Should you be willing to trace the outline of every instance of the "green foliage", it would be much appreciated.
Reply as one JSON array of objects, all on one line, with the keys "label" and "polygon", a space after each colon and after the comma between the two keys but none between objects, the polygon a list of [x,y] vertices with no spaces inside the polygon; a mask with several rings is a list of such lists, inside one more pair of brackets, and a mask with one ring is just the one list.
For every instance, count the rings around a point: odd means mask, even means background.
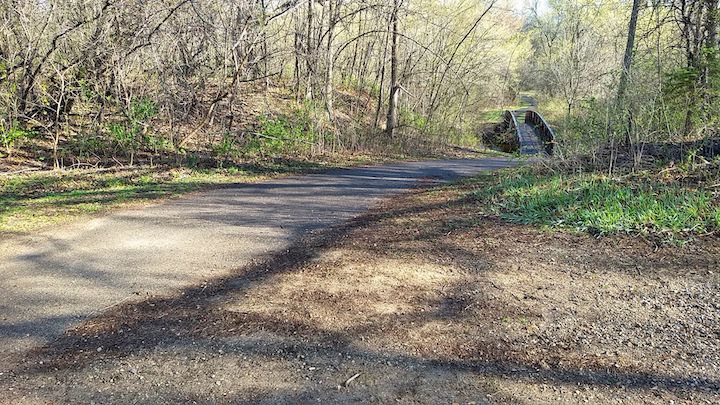
[{"label": "green foliage", "polygon": [[554,175],[536,176],[527,171],[503,176],[489,187],[474,193],[474,197],[486,203],[491,211],[505,219],[515,222],[573,229],[598,234],[605,234],[622,232],[645,234],[660,234],[673,237],[720,231],[720,206],[712,193],[669,185],[654,183],[626,184],[610,178],[596,175],[574,175],[570,176]]},{"label": "green foliage", "polygon": [[219,167],[222,167],[225,160],[235,157],[239,154],[239,150],[237,146],[237,142],[235,136],[230,133],[224,133],[220,141],[212,145],[212,150],[215,155],[222,157],[223,160],[219,160],[218,163]]},{"label": "green foliage", "polygon": [[81,77],[77,80],[76,84],[78,93],[81,100],[86,101],[92,101],[96,99],[99,95],[94,90],[90,84],[87,79]]},{"label": "green foliage", "polygon": [[701,72],[707,69],[708,79],[710,83],[710,89],[707,89],[712,93],[717,93],[720,85],[720,60],[718,60],[718,48],[714,46],[712,47],[706,47],[702,49],[702,57],[699,63],[701,67],[684,67],[676,68],[665,74],[663,90],[666,97],[671,100],[678,101],[683,107],[687,107],[687,100],[694,100],[694,97],[699,96]]},{"label": "green foliage", "polygon": [[175,150],[175,146],[173,144],[170,140],[166,138],[152,133],[147,133],[143,138],[143,142],[147,147],[151,149],[156,153],[160,151],[171,152]]},{"label": "green foliage", "polygon": [[11,127],[7,129],[0,129],[0,142],[6,151],[7,155],[11,155],[14,146],[21,140],[35,137],[38,135],[36,131],[22,128],[18,123],[14,123]]},{"label": "green foliage", "polygon": [[373,83],[373,84],[369,86],[368,93],[369,93],[371,97],[376,98],[378,97],[381,91],[381,86],[377,84]]},{"label": "green foliage", "polygon": [[686,156],[677,164],[677,169],[680,174],[684,175],[688,175],[692,172],[695,167],[696,161],[697,161],[698,151],[696,148],[687,152]]},{"label": "green foliage", "polygon": [[[717,57],[717,47],[706,48],[702,52],[702,57],[698,67],[686,67],[676,68],[665,74],[663,86],[663,95],[667,103],[673,107],[671,116],[675,121],[682,122],[687,118],[691,118],[689,124],[695,127],[706,125],[712,127],[717,126],[718,121],[717,114],[720,107],[717,102],[720,95],[720,62]],[[703,82],[701,70],[707,72],[707,87]]]},{"label": "green foliage", "polygon": [[267,153],[277,153],[282,151],[288,143],[293,141],[295,136],[302,135],[293,124],[283,117],[272,118],[270,117],[260,117],[260,123],[261,127],[260,134],[254,140],[257,149]]},{"label": "green foliage", "polygon": [[157,113],[157,109],[155,103],[151,100],[144,98],[133,102],[125,113],[125,120],[118,122],[109,124],[107,128],[112,138],[122,149],[131,153],[131,161],[132,155],[142,143],[143,139],[140,135],[147,132],[150,121]]},{"label": "green foliage", "polygon": [[687,105],[688,101],[694,98],[696,90],[695,87],[701,72],[696,71],[698,69],[685,67],[676,69],[666,74],[664,86],[663,87],[664,95],[668,101],[675,102],[681,105]]},{"label": "green foliage", "polygon": [[113,123],[108,126],[108,129],[113,139],[119,144],[123,147],[129,148],[134,150],[136,146],[136,132],[124,124]]},{"label": "green foliage", "polygon": [[481,142],[477,134],[464,131],[454,130],[449,130],[448,138],[451,144],[461,146],[467,146],[472,147],[476,146]]},{"label": "green foliage", "polygon": [[187,155],[186,160],[186,166],[193,169],[198,167],[199,165],[199,158],[196,154],[192,153]]},{"label": "green foliage", "polygon": [[157,114],[157,108],[155,104],[151,99],[143,98],[136,102],[131,103],[129,114],[128,118],[134,123],[140,124],[145,123],[152,118]]},{"label": "green foliage", "polygon": [[417,130],[422,131],[428,129],[429,123],[427,117],[412,110],[408,108],[400,108],[399,113],[400,122],[404,125],[408,126]]},{"label": "green foliage", "polygon": [[88,159],[94,156],[99,156],[103,155],[112,148],[111,142],[107,137],[88,134],[83,134],[70,140],[68,147],[79,159]]},{"label": "green foliage", "polygon": [[289,152],[301,152],[307,149],[312,142],[318,139],[318,134],[314,131],[312,122],[310,118],[310,112],[311,106],[304,106],[303,108],[296,110],[292,118],[281,116],[276,117],[264,116],[260,118],[260,130],[246,144],[244,150],[247,154],[265,156],[275,154]]},{"label": "green foliage", "polygon": [[594,98],[579,103],[572,115],[567,115],[560,121],[559,130],[562,136],[559,140],[565,146],[582,153],[586,153],[596,148],[607,141],[609,134],[614,134],[621,139],[624,139],[624,130],[620,127],[626,120],[618,119],[613,121],[618,128],[608,131],[609,118],[608,113],[609,106]]}]

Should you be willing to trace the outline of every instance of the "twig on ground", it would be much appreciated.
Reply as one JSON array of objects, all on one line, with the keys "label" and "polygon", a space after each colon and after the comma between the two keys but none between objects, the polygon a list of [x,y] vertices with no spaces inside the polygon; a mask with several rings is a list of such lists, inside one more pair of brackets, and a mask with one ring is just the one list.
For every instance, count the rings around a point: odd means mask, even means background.
[{"label": "twig on ground", "polygon": [[357,373],[355,374],[344,382],[343,385],[345,387],[346,387],[356,379],[360,376],[361,376],[362,373]]}]

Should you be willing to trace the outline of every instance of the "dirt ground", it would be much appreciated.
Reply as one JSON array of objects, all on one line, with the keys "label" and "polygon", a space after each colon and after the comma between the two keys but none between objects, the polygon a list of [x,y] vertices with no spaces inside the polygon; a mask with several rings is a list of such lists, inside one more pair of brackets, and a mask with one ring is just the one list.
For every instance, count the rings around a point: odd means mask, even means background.
[{"label": "dirt ground", "polygon": [[720,403],[720,240],[701,240],[684,247],[658,246],[637,238],[615,237],[601,239],[508,224],[478,215],[473,202],[464,198],[464,185],[417,191],[385,202],[374,211],[342,227],[311,235],[288,250],[236,271],[233,276],[210,282],[171,297],[158,297],[118,306],[70,331],[62,339],[34,351],[0,377],[0,403],[299,403],[322,402],[478,403]]}]

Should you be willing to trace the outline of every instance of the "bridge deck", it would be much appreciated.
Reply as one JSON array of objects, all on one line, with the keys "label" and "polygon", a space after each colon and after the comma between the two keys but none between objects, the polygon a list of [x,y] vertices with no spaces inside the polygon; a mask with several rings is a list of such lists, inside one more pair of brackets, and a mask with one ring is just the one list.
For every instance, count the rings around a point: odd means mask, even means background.
[{"label": "bridge deck", "polygon": [[543,144],[540,140],[533,126],[525,123],[525,114],[527,110],[512,111],[512,113],[516,118],[518,125],[517,131],[520,145],[520,153],[524,155],[530,155],[539,154],[544,152]]}]

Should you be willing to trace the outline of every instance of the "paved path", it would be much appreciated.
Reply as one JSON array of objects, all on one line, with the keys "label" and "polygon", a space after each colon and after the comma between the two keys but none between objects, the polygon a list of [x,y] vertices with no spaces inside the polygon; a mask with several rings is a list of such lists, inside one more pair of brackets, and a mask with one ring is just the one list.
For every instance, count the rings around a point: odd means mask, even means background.
[{"label": "paved path", "polygon": [[536,98],[530,95],[526,94],[520,94],[520,101],[523,106],[525,106],[529,108],[537,108],[538,104]]},{"label": "paved path", "polygon": [[221,275],[226,271],[242,266],[261,255],[286,248],[301,234],[342,222],[365,211],[379,198],[408,189],[420,179],[430,178],[443,181],[512,165],[507,159],[489,159],[418,162],[331,171],[323,174],[278,179],[258,184],[249,184],[195,194],[147,208],[114,213],[108,216],[33,235],[0,242],[0,372],[8,358],[34,346],[46,343],[77,323],[118,302],[144,297],[148,294],[170,293]]}]

